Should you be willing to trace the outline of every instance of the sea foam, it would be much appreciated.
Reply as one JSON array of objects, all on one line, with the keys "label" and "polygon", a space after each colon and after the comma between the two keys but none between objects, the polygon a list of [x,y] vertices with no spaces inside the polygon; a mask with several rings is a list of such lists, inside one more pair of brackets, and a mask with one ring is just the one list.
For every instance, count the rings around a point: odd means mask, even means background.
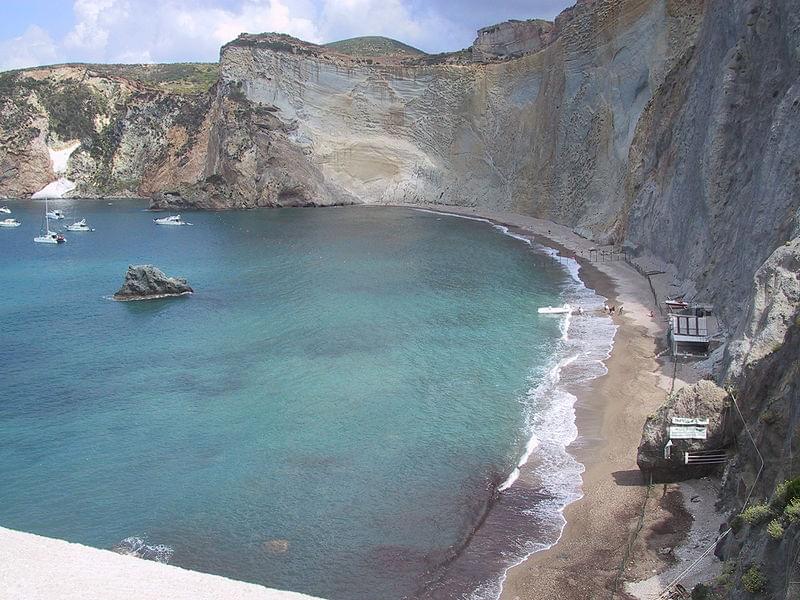
[{"label": "sea foam", "polygon": [[606,299],[584,286],[580,276],[580,265],[574,257],[563,256],[558,250],[540,245],[524,236],[511,232],[508,227],[484,218],[425,209],[416,210],[488,223],[502,233],[526,243],[538,252],[550,256],[568,273],[571,279],[562,294],[564,302],[583,309],[583,314],[560,316],[560,338],[554,355],[545,371],[531,374],[531,387],[520,401],[525,414],[527,442],[522,454],[511,472],[498,488],[498,492],[506,493],[521,480],[536,488],[539,499],[526,510],[527,517],[536,522],[549,524],[551,531],[547,539],[531,540],[520,554],[512,558],[499,580],[486,581],[470,595],[471,600],[491,600],[499,597],[508,569],[527,559],[531,554],[552,547],[560,538],[566,521],[562,512],[567,505],[582,497],[582,474],[585,467],[575,459],[567,448],[578,439],[575,408],[577,397],[566,388],[603,376],[607,371],[604,362],[611,354],[616,327],[611,319],[601,311]]}]

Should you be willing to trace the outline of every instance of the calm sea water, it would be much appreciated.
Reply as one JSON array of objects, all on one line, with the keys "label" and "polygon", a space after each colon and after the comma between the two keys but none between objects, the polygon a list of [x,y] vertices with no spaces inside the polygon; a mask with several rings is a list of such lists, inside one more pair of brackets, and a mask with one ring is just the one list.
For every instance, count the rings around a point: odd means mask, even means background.
[{"label": "calm sea water", "polygon": [[[44,206],[38,202],[8,202],[22,227],[0,232],[0,525],[104,548],[121,546],[180,566],[335,599],[450,597],[497,580],[501,561],[480,573],[470,563],[486,565],[488,555],[506,560],[557,533],[560,497],[545,482],[548,473],[569,472],[550,454],[534,450],[532,466],[498,504],[492,491],[512,472],[546,409],[560,398],[551,392],[554,366],[566,356],[562,319],[537,316],[537,306],[557,303],[577,285],[562,266],[541,252],[482,223],[398,208],[293,209],[184,215],[194,227],[158,227],[139,201],[50,203],[96,228],[95,233],[66,233],[68,243],[58,246],[34,244]],[[187,279],[197,292],[189,298],[120,304],[107,299],[121,283],[128,264],[150,263]],[[510,517],[526,512],[533,526],[525,530]],[[481,522],[489,523],[473,544],[464,545]],[[512,523],[522,537],[508,545]],[[554,434],[563,448],[571,432]],[[549,426],[539,422],[540,447]],[[548,512],[531,511],[537,499]],[[501,526],[490,523],[506,513]]]}]

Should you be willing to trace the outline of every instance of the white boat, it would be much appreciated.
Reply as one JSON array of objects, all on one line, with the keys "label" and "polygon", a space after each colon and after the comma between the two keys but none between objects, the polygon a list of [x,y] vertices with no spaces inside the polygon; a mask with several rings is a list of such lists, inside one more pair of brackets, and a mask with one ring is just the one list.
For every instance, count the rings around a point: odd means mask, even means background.
[{"label": "white boat", "polygon": [[56,220],[60,220],[65,218],[64,214],[61,210],[55,209],[55,210],[46,212],[46,215],[48,218]]},{"label": "white boat", "polygon": [[181,215],[171,215],[163,218],[153,219],[154,222],[159,225],[169,225],[174,226],[187,225],[191,224],[186,222],[181,219]]},{"label": "white boat", "polygon": [[0,213],[6,214],[10,214],[12,211],[6,206],[2,206],[4,207],[0,207]]},{"label": "white boat", "polygon": [[39,243],[44,243],[53,244],[64,243],[66,240],[61,233],[52,232],[49,228],[49,217],[50,213],[47,208],[47,204],[46,202],[45,213],[45,222],[44,233],[40,233],[40,235],[34,238],[34,242]]},{"label": "white boat", "polygon": [[89,227],[86,223],[86,219],[82,219],[79,221],[75,222],[72,224],[67,226],[66,229],[69,231],[73,231],[77,232],[84,231],[94,231],[94,229]]},{"label": "white boat", "polygon": [[1,221],[0,222],[0,227],[11,228],[17,227],[21,225],[21,222],[20,222],[15,219],[6,219]]},{"label": "white boat", "polygon": [[555,307],[550,306],[538,308],[538,314],[570,314],[572,311],[572,307],[568,304],[564,304],[563,306]]}]

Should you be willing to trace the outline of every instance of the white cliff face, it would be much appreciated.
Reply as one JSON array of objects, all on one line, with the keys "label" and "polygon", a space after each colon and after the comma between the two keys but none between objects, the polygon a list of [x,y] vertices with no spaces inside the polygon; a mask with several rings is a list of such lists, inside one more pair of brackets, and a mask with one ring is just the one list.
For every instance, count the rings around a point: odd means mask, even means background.
[{"label": "white cliff face", "polygon": [[62,148],[57,150],[52,148],[48,148],[53,170],[56,175],[60,175],[66,173],[69,159],[72,154],[80,145],[80,141],[75,141],[68,144]]},{"label": "white cliff face", "polygon": [[367,60],[336,55],[320,47],[299,44],[288,50],[266,38],[240,39],[223,48],[221,67],[222,82],[242,92],[253,105],[272,107],[278,120],[293,128],[290,138],[330,185],[366,203],[440,202],[445,204],[478,205],[546,216],[601,237],[611,231],[622,203],[628,151],[640,115],[683,45],[694,36],[695,26],[667,1],[647,2],[629,0],[607,3],[623,7],[619,10],[576,10],[568,22],[559,23],[559,37],[543,50],[506,62],[450,64],[418,61]]},{"label": "white cliff face", "polygon": [[48,148],[52,170],[57,176],[62,175],[55,181],[51,182],[31,196],[35,199],[52,198],[63,198],[77,187],[76,183],[63,176],[66,172],[69,159],[72,154],[80,145],[80,141],[74,141],[62,148],[58,149]]}]

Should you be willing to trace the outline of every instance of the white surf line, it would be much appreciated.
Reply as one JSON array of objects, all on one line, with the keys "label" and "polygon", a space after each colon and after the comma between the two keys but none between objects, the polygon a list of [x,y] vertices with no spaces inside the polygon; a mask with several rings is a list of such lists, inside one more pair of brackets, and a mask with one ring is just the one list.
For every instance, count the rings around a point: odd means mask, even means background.
[{"label": "white surf line", "polygon": [[[509,228],[486,218],[415,207],[410,208],[418,211],[487,223],[504,234],[524,242],[530,246],[542,250],[566,270],[574,281],[584,289],[592,291],[596,296],[603,297],[586,286],[579,274],[580,266],[576,258],[563,256],[554,248],[536,243],[525,237],[509,232]],[[557,538],[550,544],[541,543],[539,547],[525,553],[517,560],[504,569],[499,579],[499,584],[496,600],[499,600],[510,570],[527,561],[533,554],[550,549],[557,545],[563,536],[567,522],[564,512],[568,506],[584,497],[582,480],[574,498],[556,509],[562,523]],[[517,481],[521,473],[520,469],[528,462],[532,453],[540,444],[539,439],[533,434],[526,446],[526,450],[516,467],[505,481],[497,489],[501,492],[507,490]],[[544,385],[549,377],[555,378],[552,388],[556,388],[561,376],[561,370],[576,360],[579,356],[575,355],[559,361],[540,385]],[[598,378],[608,372],[605,362],[612,354],[617,327],[615,326],[605,358],[596,360],[603,366],[603,373],[587,379],[591,381]],[[568,332],[571,321],[568,314],[566,326],[562,328],[562,338],[565,342],[569,340]],[[565,450],[575,440],[571,440],[564,445]],[[575,460],[577,464],[585,471],[585,466]]]}]

